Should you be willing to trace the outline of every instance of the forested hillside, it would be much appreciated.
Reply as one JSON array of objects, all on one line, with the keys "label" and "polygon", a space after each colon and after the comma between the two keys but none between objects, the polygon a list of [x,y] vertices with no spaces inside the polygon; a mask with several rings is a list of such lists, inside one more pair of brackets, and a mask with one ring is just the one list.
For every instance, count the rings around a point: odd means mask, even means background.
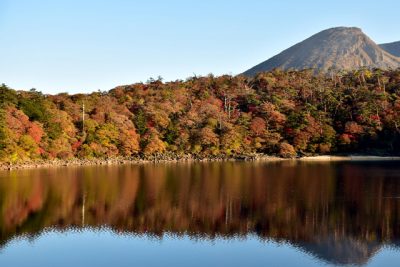
[{"label": "forested hillside", "polygon": [[[214,155],[227,156],[247,154],[255,152],[290,157],[298,155],[346,153],[399,154],[400,142],[400,71],[364,70],[328,76],[315,76],[312,71],[275,71],[259,74],[253,78],[226,76],[193,77],[183,81],[163,83],[161,79],[130,85],[118,87],[107,92],[71,95],[65,94],[45,95],[35,90],[25,91],[15,91],[2,84],[0,88],[0,157],[2,162],[17,162],[37,159],[102,158],[121,156],[125,157],[165,153],[178,154],[193,154],[203,157]],[[83,103],[85,106],[83,122]]]}]

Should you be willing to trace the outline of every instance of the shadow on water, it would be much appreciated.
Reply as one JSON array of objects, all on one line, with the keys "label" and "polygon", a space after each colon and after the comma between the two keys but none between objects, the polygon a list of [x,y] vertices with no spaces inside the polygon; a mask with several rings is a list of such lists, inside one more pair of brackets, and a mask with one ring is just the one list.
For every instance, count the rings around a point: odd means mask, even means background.
[{"label": "shadow on water", "polygon": [[98,229],[105,227],[112,230],[117,234],[127,234],[151,236],[161,238],[165,235],[188,236],[195,239],[206,239],[244,237],[255,234],[260,239],[288,243],[300,250],[328,263],[339,264],[365,264],[384,246],[398,248],[400,243],[400,166],[399,162],[319,163],[291,162],[261,163],[230,162],[226,163],[177,163],[96,167],[77,167],[0,172],[0,245],[5,246],[13,239],[23,236],[33,239],[47,229],[66,231],[70,229]]}]

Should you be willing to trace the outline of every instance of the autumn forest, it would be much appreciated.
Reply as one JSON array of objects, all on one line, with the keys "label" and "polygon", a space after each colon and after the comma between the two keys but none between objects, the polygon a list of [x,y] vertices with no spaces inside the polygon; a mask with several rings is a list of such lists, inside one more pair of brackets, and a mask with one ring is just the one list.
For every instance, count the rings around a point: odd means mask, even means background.
[{"label": "autumn forest", "polygon": [[316,75],[312,70],[294,71],[284,71],[276,70],[259,74],[253,78],[241,76],[221,76],[191,77],[184,81],[164,82],[160,78],[141,83],[117,87],[107,92],[100,91],[89,94],[69,95],[65,93],[46,95],[34,89],[27,91],[16,91],[3,84],[0,88],[0,161],[12,163],[42,159],[49,159],[137,157],[152,155],[194,155],[202,158],[218,156],[223,157],[232,157],[257,153],[290,158],[298,156],[321,154],[358,154],[392,155],[398,153],[400,146],[400,70],[363,70],[328,75]]}]

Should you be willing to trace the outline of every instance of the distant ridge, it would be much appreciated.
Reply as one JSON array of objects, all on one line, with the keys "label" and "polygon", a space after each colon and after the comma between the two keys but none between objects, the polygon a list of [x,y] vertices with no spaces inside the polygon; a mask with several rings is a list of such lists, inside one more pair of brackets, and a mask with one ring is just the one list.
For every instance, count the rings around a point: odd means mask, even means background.
[{"label": "distant ridge", "polygon": [[358,28],[352,27],[338,27],[322,31],[295,45],[275,56],[242,73],[247,76],[253,76],[259,72],[271,70],[275,68],[280,68],[284,70],[293,69],[313,69],[324,72],[328,72],[331,70],[349,70],[358,69],[364,67],[371,68],[394,69],[400,67],[400,58],[389,53],[383,49],[373,41]]},{"label": "distant ridge", "polygon": [[395,56],[400,57],[400,41],[396,42],[388,43],[384,44],[380,44],[379,46],[386,51],[391,54]]}]

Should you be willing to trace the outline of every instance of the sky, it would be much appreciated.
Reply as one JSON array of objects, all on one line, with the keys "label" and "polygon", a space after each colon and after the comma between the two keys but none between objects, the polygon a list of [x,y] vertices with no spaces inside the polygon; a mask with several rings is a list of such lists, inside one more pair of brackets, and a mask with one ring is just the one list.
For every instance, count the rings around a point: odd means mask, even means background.
[{"label": "sky", "polygon": [[327,28],[342,26],[358,26],[377,43],[400,41],[400,22],[399,18],[400,0],[353,0],[282,0],[276,1],[254,0],[87,0],[0,0],[0,82],[18,90],[36,89],[46,93],[68,92],[73,93],[109,90],[116,86],[138,82],[145,82],[151,77],[156,78],[160,76],[166,81],[185,79],[193,75],[224,74],[238,74],[314,34]]}]

